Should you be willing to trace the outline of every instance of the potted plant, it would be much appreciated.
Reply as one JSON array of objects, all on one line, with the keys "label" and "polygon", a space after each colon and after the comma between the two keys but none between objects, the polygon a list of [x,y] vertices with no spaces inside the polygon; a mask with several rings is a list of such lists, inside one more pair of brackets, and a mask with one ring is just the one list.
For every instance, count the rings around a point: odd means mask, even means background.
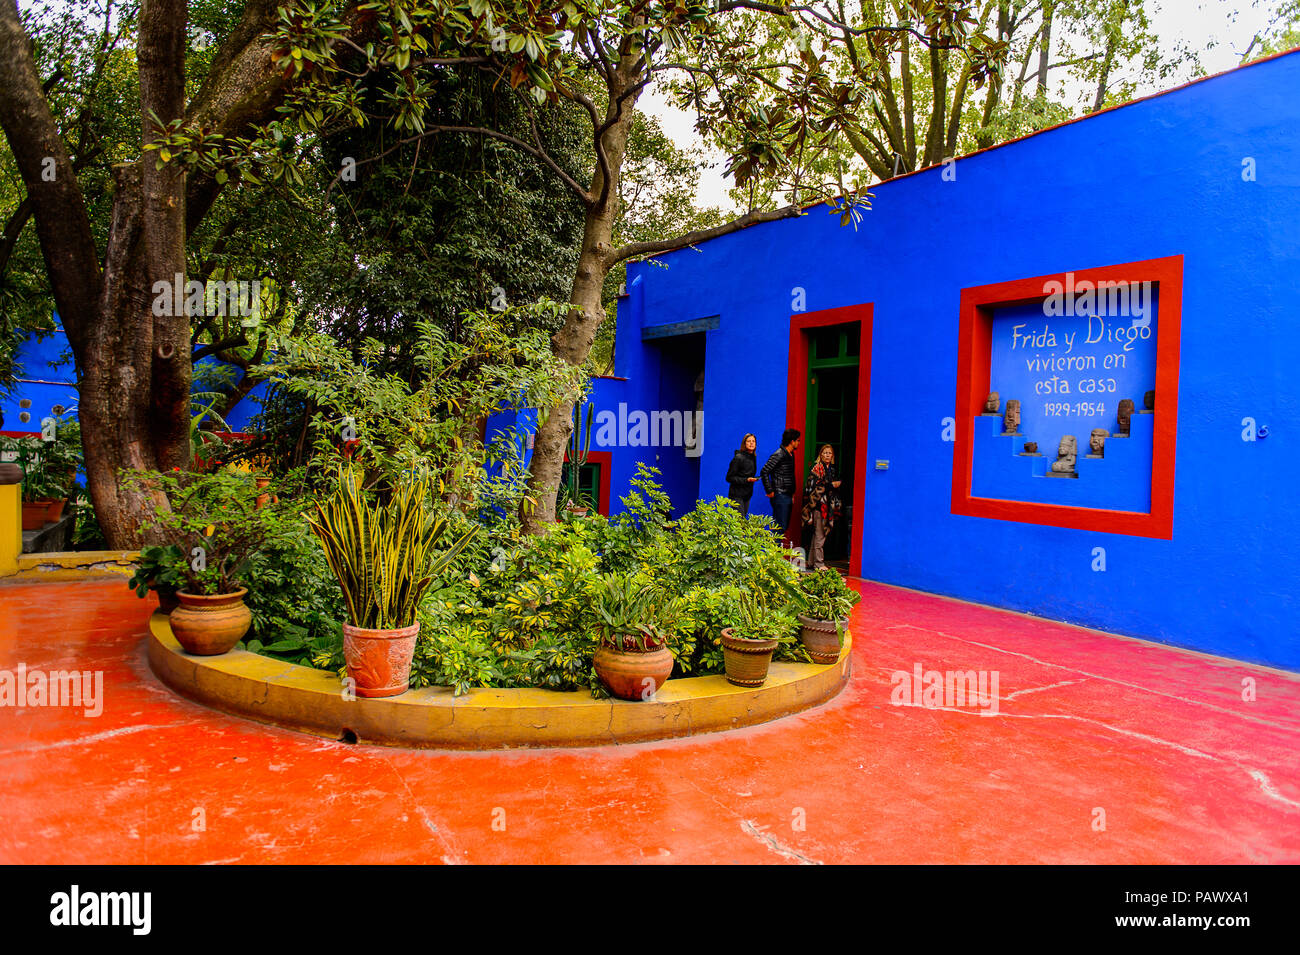
[{"label": "potted plant", "polygon": [[760,686],[766,681],[772,655],[782,639],[792,633],[796,625],[793,615],[785,606],[776,604],[763,591],[740,592],[735,608],[734,625],[721,631],[726,677],[729,682],[742,686]]},{"label": "potted plant", "polygon": [[49,522],[59,520],[67,494],[65,475],[61,473],[62,449],[58,448],[57,441],[45,442],[33,437],[0,438],[0,447],[5,453],[5,457],[16,461],[22,472],[22,531],[38,530]]},{"label": "potted plant", "polygon": [[361,471],[350,463],[340,468],[337,491],[307,517],[341,589],[348,619],[343,626],[345,658],[349,677],[354,680],[358,697],[391,697],[405,692],[409,688],[410,668],[419,627],[416,615],[421,599],[438,577],[471,540],[478,528],[472,528],[449,549],[441,553],[436,550],[447,524],[430,512],[430,484],[426,475],[404,480],[392,487],[386,504],[373,499],[363,490]]},{"label": "potted plant", "polygon": [[186,583],[180,569],[184,562],[181,552],[175,545],[147,545],[141,548],[134,572],[127,585],[142,599],[151,591],[156,594],[160,610],[169,614],[180,604],[176,593]]},{"label": "potted plant", "polygon": [[671,674],[675,663],[664,629],[676,605],[640,575],[612,575],[601,578],[594,595],[593,608],[599,621],[600,645],[592,661],[597,674],[613,696],[626,700],[647,700],[654,696]]},{"label": "potted plant", "polygon": [[228,652],[245,636],[252,622],[251,612],[244,602],[247,591],[240,579],[254,551],[276,532],[285,515],[277,508],[258,508],[255,503],[256,492],[250,476],[222,470],[205,473],[177,472],[131,472],[123,480],[132,491],[162,498],[154,519],[143,530],[162,538],[181,558],[170,567],[181,577],[176,595],[179,604],[170,614],[171,630],[185,651],[197,655],[215,655]]},{"label": "potted plant", "polygon": [[838,572],[830,568],[824,568],[801,576],[794,600],[798,612],[797,618],[801,626],[800,639],[815,663],[830,664],[837,662],[843,643],[843,635],[849,613],[860,599],[860,595],[849,587]]}]

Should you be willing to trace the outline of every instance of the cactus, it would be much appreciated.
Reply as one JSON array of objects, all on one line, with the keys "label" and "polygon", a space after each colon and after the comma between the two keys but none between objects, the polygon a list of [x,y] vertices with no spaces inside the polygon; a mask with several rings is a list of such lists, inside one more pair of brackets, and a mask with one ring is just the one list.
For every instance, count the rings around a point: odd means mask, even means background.
[{"label": "cactus", "polygon": [[580,507],[585,505],[580,500],[579,484],[580,469],[588,462],[594,413],[594,404],[587,404],[585,426],[581,420],[581,403],[574,405],[573,416],[575,420],[575,426],[568,443],[566,458],[569,465],[565,490],[566,502]]}]

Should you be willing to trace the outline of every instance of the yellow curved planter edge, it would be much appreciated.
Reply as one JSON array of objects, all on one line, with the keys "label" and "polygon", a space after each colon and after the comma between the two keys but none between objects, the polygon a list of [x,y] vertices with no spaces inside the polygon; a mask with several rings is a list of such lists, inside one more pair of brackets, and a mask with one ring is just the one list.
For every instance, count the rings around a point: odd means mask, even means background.
[{"label": "yellow curved planter edge", "polygon": [[534,689],[475,689],[457,698],[444,687],[419,688],[388,699],[344,699],[340,678],[331,672],[281,662],[243,650],[209,657],[188,655],[175,640],[166,615],[156,611],[149,622],[148,663],[161,681],[184,697],[230,714],[323,737],[390,746],[471,750],[591,746],[666,740],[728,730],[766,722],[820,705],[836,696],[849,680],[851,637],[846,633],[838,663],[826,665],[773,662],[763,687],[735,687],[719,675],[669,680],[652,701],[594,700],[587,691],[562,692]]}]

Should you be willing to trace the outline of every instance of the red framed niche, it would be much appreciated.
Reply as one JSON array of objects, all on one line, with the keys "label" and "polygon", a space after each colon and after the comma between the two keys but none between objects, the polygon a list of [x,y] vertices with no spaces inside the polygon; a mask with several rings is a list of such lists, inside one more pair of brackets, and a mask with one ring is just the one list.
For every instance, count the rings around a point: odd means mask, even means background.
[{"label": "red framed niche", "polygon": [[[855,486],[850,538],[850,576],[861,577],[864,518],[871,361],[873,306],[869,303],[791,315],[788,368],[786,426],[803,432],[806,418],[809,345],[808,331],[814,328],[859,322],[858,400],[856,413]],[[796,493],[793,499],[791,525],[797,532],[800,528],[803,489],[801,480],[796,482]],[[803,476],[805,457],[804,437],[801,433],[800,447],[796,453],[796,475]],[[796,543],[787,530],[786,540],[792,547]]]},{"label": "red framed niche", "polygon": [[[605,516],[609,516],[609,504],[611,481],[612,451],[606,451],[588,450],[586,457],[587,463],[600,465],[599,478],[596,506],[597,513]],[[564,459],[567,464],[570,460],[568,453],[566,448]]]},{"label": "red framed niche", "polygon": [[1072,271],[1075,288],[1082,282],[1155,282],[1159,298],[1151,484],[1151,511],[1143,513],[977,497],[971,496],[973,457],[974,416],[982,409],[989,391],[993,312],[998,307],[1031,304],[1047,299],[1047,283],[1067,283],[1065,272],[963,289],[961,293],[956,401],[956,437],[954,449],[951,503],[952,514],[1162,539],[1172,538],[1177,422],[1183,259],[1182,255]]}]

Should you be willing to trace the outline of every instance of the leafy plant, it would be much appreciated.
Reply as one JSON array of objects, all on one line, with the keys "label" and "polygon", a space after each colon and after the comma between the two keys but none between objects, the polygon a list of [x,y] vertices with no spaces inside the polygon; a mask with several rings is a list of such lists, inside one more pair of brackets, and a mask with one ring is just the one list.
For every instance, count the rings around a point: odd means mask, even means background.
[{"label": "leafy plant", "polygon": [[135,591],[138,597],[145,598],[150,591],[175,591],[180,589],[186,582],[181,570],[185,563],[182,553],[176,545],[147,545],[141,548],[135,567],[134,573],[128,581],[128,586]]},{"label": "leafy plant", "polygon": [[178,550],[183,557],[177,569],[184,581],[183,591],[201,595],[232,593],[242,588],[242,576],[253,554],[267,539],[284,532],[285,522],[299,519],[288,513],[287,505],[273,504],[258,507],[259,491],[250,475],[223,469],[209,473],[140,471],[123,471],[123,484],[137,493],[164,499],[144,528]]},{"label": "leafy plant", "polygon": [[841,575],[831,568],[824,568],[801,576],[796,592],[792,596],[799,612],[808,617],[819,620],[839,622],[845,618],[862,597],[847,585]]},{"label": "leafy plant", "polygon": [[663,629],[675,611],[673,604],[651,581],[641,575],[613,575],[602,578],[596,590],[592,608],[598,618],[602,645],[622,652],[637,653],[652,652],[664,646],[667,638]]},{"label": "leafy plant", "polygon": [[797,629],[797,620],[788,605],[774,603],[760,592],[741,592],[735,606],[735,614],[732,625],[733,637],[755,640],[781,639],[789,636]]},{"label": "leafy plant", "polygon": [[413,625],[420,602],[435,581],[463,549],[477,530],[471,529],[447,551],[438,554],[437,546],[443,535],[445,520],[434,516],[428,504],[431,489],[427,476],[416,477],[393,487],[387,504],[369,500],[362,488],[362,472],[351,464],[340,466],[337,491],[323,503],[316,504],[316,513],[308,518],[341,589],[351,624],[364,629],[394,629]]},{"label": "leafy plant", "polygon": [[311,531],[304,520],[286,522],[282,532],[270,538],[253,554],[245,575],[248,592],[244,600],[253,615],[246,648],[294,662],[308,662],[316,655],[341,644],[341,623],[344,612],[338,585]]},{"label": "leafy plant", "polygon": [[51,440],[25,436],[16,438],[0,437],[0,450],[15,458],[23,473],[22,500],[28,503],[39,501],[63,499],[70,494],[77,470],[82,462],[79,424],[74,420],[57,421]]}]

